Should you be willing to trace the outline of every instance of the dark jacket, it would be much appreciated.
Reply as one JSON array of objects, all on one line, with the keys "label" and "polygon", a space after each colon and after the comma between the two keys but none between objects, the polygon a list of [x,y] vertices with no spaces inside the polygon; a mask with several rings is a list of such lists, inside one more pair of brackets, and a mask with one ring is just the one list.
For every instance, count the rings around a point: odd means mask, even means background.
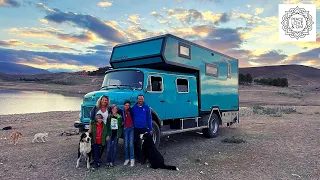
[{"label": "dark jacket", "polygon": [[[118,125],[117,136],[119,139],[122,135],[122,128],[123,122],[122,118],[120,114],[117,114],[116,117],[118,121],[117,120]],[[109,114],[108,118],[107,119],[106,128],[106,132],[107,136],[110,136],[111,138],[112,134],[111,123],[111,118],[112,114]]]},{"label": "dark jacket", "polygon": [[134,123],[134,127],[137,128],[148,128],[150,132],[151,130],[152,132],[152,123],[151,110],[149,106],[145,104],[141,105],[143,106],[141,107],[137,104],[135,104],[132,108]]},{"label": "dark jacket", "polygon": [[[96,124],[97,121],[91,121],[92,135],[92,144],[96,144],[96,126],[97,122]],[[102,126],[103,130],[102,135],[102,146],[105,146],[106,145],[107,129],[103,122],[102,121]]]},{"label": "dark jacket", "polygon": [[[90,114],[90,120],[95,120],[96,115],[97,113],[100,109],[95,106],[94,106],[91,111]],[[108,114],[111,114],[111,107],[109,107],[107,108]]]}]

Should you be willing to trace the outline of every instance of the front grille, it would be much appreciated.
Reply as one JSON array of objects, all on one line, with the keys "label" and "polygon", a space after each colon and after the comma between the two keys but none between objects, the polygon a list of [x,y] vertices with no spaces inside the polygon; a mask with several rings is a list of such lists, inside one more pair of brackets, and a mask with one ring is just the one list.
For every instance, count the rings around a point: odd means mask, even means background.
[{"label": "front grille", "polygon": [[90,118],[90,113],[93,107],[89,107],[87,106],[88,107],[83,107],[82,109],[83,113],[81,114],[83,114],[83,118]]}]

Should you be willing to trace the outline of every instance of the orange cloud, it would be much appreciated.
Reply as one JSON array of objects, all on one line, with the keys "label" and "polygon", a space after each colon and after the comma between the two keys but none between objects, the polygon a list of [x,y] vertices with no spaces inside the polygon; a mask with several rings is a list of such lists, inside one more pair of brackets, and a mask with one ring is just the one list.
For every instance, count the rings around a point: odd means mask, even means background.
[{"label": "orange cloud", "polygon": [[108,7],[112,6],[112,3],[110,2],[105,1],[103,2],[99,2],[98,5],[100,7]]},{"label": "orange cloud", "polygon": [[44,48],[58,50],[72,51],[75,50],[75,49],[62,45],[46,44],[36,44],[31,43],[24,45],[27,47]]},{"label": "orange cloud", "polygon": [[21,44],[23,44],[23,42],[19,40],[15,40],[13,39],[11,40],[3,40],[1,41],[0,39],[0,46],[7,47],[12,47],[17,46]]},{"label": "orange cloud", "polygon": [[64,41],[72,43],[85,42],[94,42],[98,41],[98,39],[95,34],[92,33],[88,31],[89,32],[85,32],[82,34],[67,34],[62,31],[58,29],[52,28],[33,28],[27,29],[23,28],[21,29],[14,28],[10,29],[11,34],[12,33],[18,34],[22,36],[31,37],[35,36],[36,37],[56,38]]}]

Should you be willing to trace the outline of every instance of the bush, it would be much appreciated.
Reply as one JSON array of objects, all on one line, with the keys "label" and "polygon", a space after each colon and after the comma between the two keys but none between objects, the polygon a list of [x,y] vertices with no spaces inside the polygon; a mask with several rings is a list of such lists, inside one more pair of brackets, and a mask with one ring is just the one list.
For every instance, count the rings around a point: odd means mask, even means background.
[{"label": "bush", "polygon": [[288,82],[287,78],[273,78],[275,79],[269,78],[267,79],[265,78],[261,79],[256,79],[253,81],[259,84],[266,85],[274,86],[283,87],[288,87]]},{"label": "bush", "polygon": [[245,143],[246,141],[242,139],[238,138],[236,138],[233,136],[230,138],[226,138],[221,141],[221,142],[226,143],[237,143],[235,144]]},{"label": "bush", "polygon": [[289,107],[265,107],[267,108],[258,105],[254,105],[253,108],[253,113],[256,114],[265,115],[269,115],[273,117],[281,117],[283,113],[286,114],[296,113],[297,112],[295,108]]}]

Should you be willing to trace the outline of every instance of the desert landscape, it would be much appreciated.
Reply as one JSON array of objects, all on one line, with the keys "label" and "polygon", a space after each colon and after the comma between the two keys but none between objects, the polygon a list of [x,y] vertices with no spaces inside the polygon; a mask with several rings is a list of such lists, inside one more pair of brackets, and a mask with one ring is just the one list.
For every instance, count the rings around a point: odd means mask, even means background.
[{"label": "desert landscape", "polygon": [[[306,69],[303,65],[299,69],[287,68],[290,70],[277,71],[273,69],[265,70],[264,73],[257,74],[253,72],[262,72],[253,68],[250,72],[254,78],[271,77],[287,77],[290,85],[286,88],[258,85],[240,85],[239,91],[240,95],[240,124],[235,124],[230,127],[221,127],[219,137],[207,140],[200,132],[190,132],[162,137],[159,151],[163,154],[166,163],[178,166],[181,171],[154,170],[138,164],[134,167],[127,167],[123,166],[124,153],[121,139],[115,168],[111,169],[100,168],[94,171],[87,171],[83,160],[79,169],[75,169],[79,135],[67,136],[61,133],[74,131],[73,122],[78,119],[79,111],[50,112],[25,114],[5,115],[0,115],[0,127],[12,126],[14,130],[22,131],[23,136],[17,145],[8,144],[8,136],[12,131],[0,131],[0,179],[254,179],[306,179],[315,180],[320,178],[320,141],[319,137],[320,127],[320,82],[319,69],[312,68],[307,71],[314,70],[312,75],[305,73]],[[2,75],[0,77],[0,89],[36,90],[47,91],[76,96],[81,96],[87,92],[98,89],[104,76],[89,76],[70,74],[65,74],[37,76],[46,79],[46,83],[22,81],[19,75]],[[45,143],[30,143],[37,132],[49,132],[49,141]],[[68,84],[71,79],[81,83]],[[32,75],[22,77],[29,79],[36,78]],[[239,71],[247,74],[247,69]]]}]

